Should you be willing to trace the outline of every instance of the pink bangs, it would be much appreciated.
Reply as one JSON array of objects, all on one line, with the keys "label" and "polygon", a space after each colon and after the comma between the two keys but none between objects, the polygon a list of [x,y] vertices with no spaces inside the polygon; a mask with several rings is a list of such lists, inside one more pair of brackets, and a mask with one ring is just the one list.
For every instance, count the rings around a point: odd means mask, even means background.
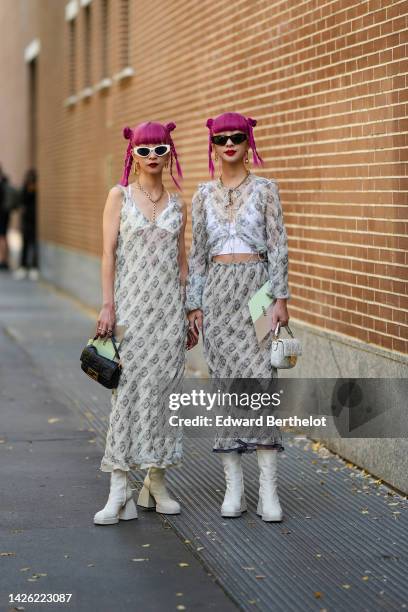
[{"label": "pink bangs", "polygon": [[166,124],[162,124],[157,122],[145,122],[137,125],[134,129],[126,126],[123,130],[123,137],[129,141],[126,153],[124,168],[120,184],[124,186],[128,186],[128,181],[133,161],[132,151],[133,147],[143,144],[170,144],[170,174],[177,188],[181,189],[179,182],[173,175],[173,164],[175,160],[177,172],[179,178],[183,178],[181,167],[179,163],[175,146],[170,133],[176,128],[176,124],[172,122]]},{"label": "pink bangs", "polygon": [[140,124],[133,129],[131,141],[133,147],[142,144],[170,144],[170,135],[164,125],[156,122],[146,122]]},{"label": "pink bangs", "polygon": [[248,134],[248,123],[246,118],[242,115],[238,113],[231,112],[227,112],[220,115],[213,120],[212,129],[213,134],[225,131],[235,131],[239,130]]}]

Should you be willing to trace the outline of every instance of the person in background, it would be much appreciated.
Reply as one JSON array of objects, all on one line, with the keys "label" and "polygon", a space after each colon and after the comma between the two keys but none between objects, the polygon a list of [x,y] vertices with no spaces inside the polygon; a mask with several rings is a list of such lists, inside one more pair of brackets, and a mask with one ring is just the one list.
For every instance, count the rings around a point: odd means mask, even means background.
[{"label": "person in background", "polygon": [[37,220],[36,210],[37,190],[37,174],[35,169],[29,169],[26,174],[21,192],[21,201],[22,217],[21,222],[23,245],[22,249],[20,266],[16,271],[14,275],[16,279],[22,279],[28,277],[32,280],[38,280],[39,275],[38,268]]},{"label": "person in background", "polygon": [[7,239],[7,234],[10,214],[9,205],[9,182],[7,177],[3,172],[1,165],[0,167],[0,270],[9,270],[9,265],[8,261],[9,255]]}]

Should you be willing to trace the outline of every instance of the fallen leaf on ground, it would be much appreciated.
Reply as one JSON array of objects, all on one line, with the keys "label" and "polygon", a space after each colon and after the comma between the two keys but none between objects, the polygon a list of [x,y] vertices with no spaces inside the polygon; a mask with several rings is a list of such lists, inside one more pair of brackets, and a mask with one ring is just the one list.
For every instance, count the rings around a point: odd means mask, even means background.
[{"label": "fallen leaf on ground", "polygon": [[187,563],[182,562],[178,564],[180,568],[181,567],[183,568],[185,567],[189,567],[189,564]]},{"label": "fallen leaf on ground", "polygon": [[48,423],[52,424],[53,423],[59,422],[61,419],[56,417],[52,417],[48,419]]},{"label": "fallen leaf on ground", "polygon": [[147,561],[150,559],[146,558],[132,558],[131,560],[134,562],[140,562]]}]

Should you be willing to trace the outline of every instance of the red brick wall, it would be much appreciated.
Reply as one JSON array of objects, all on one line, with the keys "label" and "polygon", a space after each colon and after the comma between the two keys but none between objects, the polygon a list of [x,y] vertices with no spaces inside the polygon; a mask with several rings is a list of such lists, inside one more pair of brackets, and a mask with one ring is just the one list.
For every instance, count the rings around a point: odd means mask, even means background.
[{"label": "red brick wall", "polygon": [[[36,2],[42,48],[40,67],[40,119],[41,239],[97,255],[101,253],[101,215],[108,188],[120,179],[126,143],[121,136],[122,127],[148,119],[177,122],[174,136],[185,174],[184,197],[189,201],[197,183],[207,179],[205,118],[232,109],[257,118],[256,143],[266,162],[261,174],[278,179],[289,238],[290,254],[291,316],[316,326],[395,351],[407,352],[407,173],[407,1],[376,0],[288,1],[239,0],[230,1],[158,0],[154,5],[140,0],[130,1],[130,59],[136,75],[67,109],[62,103],[69,94],[68,27],[64,19],[65,2]],[[112,74],[120,69],[121,44],[118,0],[111,0],[109,59]],[[91,3],[93,25],[92,40],[92,80],[95,85],[100,79],[101,45],[100,0]],[[84,17],[82,8],[77,18],[77,90],[83,87],[83,47]],[[53,7],[52,19],[45,13]]]}]

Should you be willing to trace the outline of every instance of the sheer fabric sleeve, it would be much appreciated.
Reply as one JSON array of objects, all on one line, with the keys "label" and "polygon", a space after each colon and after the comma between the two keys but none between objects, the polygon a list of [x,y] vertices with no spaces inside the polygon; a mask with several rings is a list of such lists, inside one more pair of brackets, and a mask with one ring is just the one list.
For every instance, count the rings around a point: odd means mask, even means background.
[{"label": "sheer fabric sleeve", "polygon": [[207,235],[204,211],[204,197],[199,187],[192,198],[192,244],[189,257],[189,269],[186,286],[186,313],[202,307],[202,297],[207,275]]},{"label": "sheer fabric sleeve", "polygon": [[286,229],[284,225],[278,185],[275,181],[270,181],[268,185],[268,189],[266,205],[266,230],[268,258],[268,274],[269,278],[268,293],[273,299],[284,298],[290,299],[290,294],[288,284],[288,249]]}]

